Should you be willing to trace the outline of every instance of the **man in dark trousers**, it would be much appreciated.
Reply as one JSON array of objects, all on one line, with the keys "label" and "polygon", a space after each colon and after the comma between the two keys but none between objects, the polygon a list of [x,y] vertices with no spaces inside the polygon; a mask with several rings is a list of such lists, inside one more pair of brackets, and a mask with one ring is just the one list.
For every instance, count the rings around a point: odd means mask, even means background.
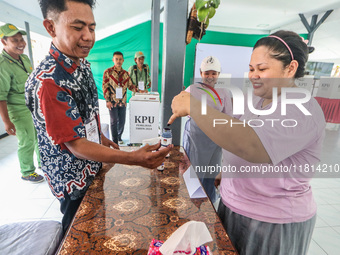
[{"label": "man in dark trousers", "polygon": [[89,63],[86,59],[95,41],[95,22],[92,10],[95,0],[63,0],[59,1],[51,0],[39,0],[44,19],[43,25],[52,38],[52,42],[49,54],[34,71],[26,83],[26,103],[32,114],[37,133],[41,156],[42,169],[46,175],[48,182],[53,193],[59,200],[61,204],[61,211],[64,215],[62,220],[63,230],[66,231],[72,220],[89,186],[102,166],[101,162],[108,162],[142,166],[150,168],[155,168],[161,164],[172,146],[160,151],[154,151],[160,149],[160,144],[153,146],[146,146],[138,150],[130,152],[120,151],[118,145],[106,138],[101,132],[99,116],[98,97],[97,90]]},{"label": "man in dark trousers", "polygon": [[122,138],[122,134],[124,130],[126,115],[127,93],[127,89],[128,89],[134,92],[138,92],[138,88],[133,84],[129,75],[122,67],[124,61],[123,54],[117,51],[118,52],[114,52],[113,57],[114,66],[105,70],[103,77],[103,91],[104,97],[106,101],[106,105],[109,110],[110,116],[110,121],[112,140],[116,143],[123,144]]}]

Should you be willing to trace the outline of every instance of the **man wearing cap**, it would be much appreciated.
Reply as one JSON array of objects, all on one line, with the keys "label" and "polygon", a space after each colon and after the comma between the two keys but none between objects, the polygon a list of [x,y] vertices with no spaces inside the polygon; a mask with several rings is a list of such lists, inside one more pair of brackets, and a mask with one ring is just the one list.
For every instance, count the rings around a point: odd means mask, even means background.
[{"label": "man wearing cap", "polygon": [[[222,149],[217,145],[207,136],[204,133],[197,125],[193,119],[189,117],[186,123],[183,138],[183,146],[191,162],[195,169],[204,189],[213,204],[218,199],[214,184],[214,180],[218,173],[210,173],[207,166],[221,166],[222,153]],[[219,60],[213,56],[208,56],[201,62],[200,73],[202,78],[202,82],[191,85],[185,90],[200,101],[204,95],[208,105],[216,109],[229,115],[232,115],[231,99],[225,88],[215,88],[215,84],[216,84],[221,71],[221,66]]]},{"label": "man wearing cap", "polygon": [[128,70],[129,73],[133,83],[137,86],[139,90],[146,92],[151,86],[151,82],[149,66],[146,64],[144,64],[145,57],[143,53],[139,51],[135,53],[135,57],[134,60],[136,64],[137,65],[132,65]]},{"label": "man wearing cap", "polygon": [[4,48],[0,56],[0,114],[5,126],[6,132],[10,135],[16,135],[18,140],[18,156],[22,175],[21,179],[34,183],[42,182],[44,180],[42,176],[36,173],[34,164],[33,155],[35,150],[37,154],[38,164],[40,165],[38,146],[36,136],[36,132],[33,123],[30,111],[25,104],[25,82],[32,71],[32,67],[29,58],[23,54],[26,43],[23,37],[27,33],[13,25],[8,23],[0,27],[0,37]]},{"label": "man wearing cap", "polygon": [[133,84],[129,75],[122,67],[124,60],[123,55],[120,51],[113,52],[113,58],[114,66],[106,69],[103,75],[103,94],[106,101],[106,105],[109,110],[110,116],[110,125],[111,129],[112,141],[116,143],[123,144],[122,138],[121,137],[124,130],[125,121],[126,117],[126,111],[127,89],[137,92],[138,88]]}]

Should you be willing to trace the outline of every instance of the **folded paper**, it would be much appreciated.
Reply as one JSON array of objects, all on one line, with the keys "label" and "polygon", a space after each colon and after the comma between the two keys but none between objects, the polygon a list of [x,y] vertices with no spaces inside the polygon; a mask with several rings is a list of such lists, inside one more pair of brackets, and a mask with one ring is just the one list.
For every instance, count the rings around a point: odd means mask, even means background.
[{"label": "folded paper", "polygon": [[197,176],[192,165],[190,165],[190,167],[184,172],[183,177],[189,194],[190,198],[206,198],[207,196],[203,189]]}]

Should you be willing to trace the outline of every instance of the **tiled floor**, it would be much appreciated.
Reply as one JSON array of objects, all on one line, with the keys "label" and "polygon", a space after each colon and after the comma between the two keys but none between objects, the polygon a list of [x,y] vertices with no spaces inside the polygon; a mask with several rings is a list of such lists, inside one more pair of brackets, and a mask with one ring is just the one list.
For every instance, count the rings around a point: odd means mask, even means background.
[{"label": "tiled floor", "polygon": [[[17,145],[16,137],[10,136],[0,140],[0,173],[3,178],[0,179],[0,199],[1,203],[0,220],[0,224],[19,221],[47,219],[61,220],[62,215],[59,211],[59,202],[54,197],[49,189],[46,181],[38,184],[27,183],[19,178],[21,177],[19,164],[16,153]],[[37,173],[41,173],[38,169]]]},{"label": "tiled floor", "polygon": [[[15,137],[11,136],[0,139],[0,177],[0,202],[1,206],[0,213],[0,225],[3,224],[13,222],[35,220],[61,220],[62,215],[59,210],[59,203],[53,196],[46,182],[36,184],[26,183],[20,179],[19,165],[16,153],[17,143]],[[318,206],[318,213],[316,225],[313,235],[313,239],[309,251],[309,255],[336,255],[340,254],[340,178],[320,178],[311,180],[314,193]],[[340,131],[328,131],[327,129],[322,158],[322,162],[335,165],[340,163]],[[128,142],[128,128],[126,128],[123,138],[124,142]],[[340,177],[340,172],[337,176]]]}]

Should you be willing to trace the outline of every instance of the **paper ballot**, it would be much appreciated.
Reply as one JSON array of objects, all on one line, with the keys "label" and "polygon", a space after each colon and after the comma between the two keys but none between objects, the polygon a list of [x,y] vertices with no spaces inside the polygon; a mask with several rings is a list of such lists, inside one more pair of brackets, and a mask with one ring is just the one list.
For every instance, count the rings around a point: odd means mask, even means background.
[{"label": "paper ballot", "polygon": [[194,169],[192,165],[190,165],[190,167],[184,172],[183,177],[189,194],[190,198],[203,198],[207,197],[207,196],[202,187]]}]

